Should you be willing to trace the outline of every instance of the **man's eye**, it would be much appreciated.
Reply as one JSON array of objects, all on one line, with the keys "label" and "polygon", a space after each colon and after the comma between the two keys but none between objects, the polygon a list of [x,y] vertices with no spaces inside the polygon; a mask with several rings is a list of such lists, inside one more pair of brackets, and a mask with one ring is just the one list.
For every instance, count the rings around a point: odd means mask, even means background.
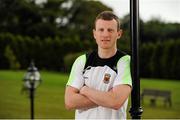
[{"label": "man's eye", "polygon": [[103,29],[99,29],[100,32],[103,32],[105,30]]},{"label": "man's eye", "polygon": [[109,32],[113,32],[113,29],[108,29]]}]

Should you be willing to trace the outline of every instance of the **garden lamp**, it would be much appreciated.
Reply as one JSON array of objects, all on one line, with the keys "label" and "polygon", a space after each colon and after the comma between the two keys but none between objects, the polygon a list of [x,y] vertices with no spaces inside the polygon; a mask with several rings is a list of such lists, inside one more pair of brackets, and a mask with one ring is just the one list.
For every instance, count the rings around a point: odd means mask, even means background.
[{"label": "garden lamp", "polygon": [[38,70],[35,66],[33,60],[30,64],[30,65],[27,70],[27,72],[24,77],[24,85],[25,87],[30,89],[33,88],[35,88],[33,89],[37,88],[41,81],[40,74]]},{"label": "garden lamp", "polygon": [[35,66],[33,60],[30,64],[30,65],[27,70],[27,72],[24,77],[24,87],[29,89],[30,93],[31,111],[31,119],[34,119],[34,92],[35,90],[41,82],[40,74],[38,70]]}]

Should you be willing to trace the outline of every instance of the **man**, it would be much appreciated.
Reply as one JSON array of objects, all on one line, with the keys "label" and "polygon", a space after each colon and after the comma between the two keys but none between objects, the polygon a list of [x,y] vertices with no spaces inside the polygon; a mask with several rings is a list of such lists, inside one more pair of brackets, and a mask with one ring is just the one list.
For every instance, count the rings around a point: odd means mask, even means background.
[{"label": "man", "polygon": [[88,54],[83,55],[77,58],[73,65],[68,82],[66,87],[65,96],[65,104],[66,108],[70,110],[72,109],[76,109],[75,118],[78,119],[126,119],[126,110],[128,101],[128,97],[131,92],[131,88],[132,84],[130,70],[130,56],[122,52],[117,49],[117,40],[122,36],[122,31],[120,28],[120,23],[118,17],[114,15],[111,11],[104,11],[97,16],[95,22],[95,27],[93,33],[95,39],[98,46],[98,50]]}]

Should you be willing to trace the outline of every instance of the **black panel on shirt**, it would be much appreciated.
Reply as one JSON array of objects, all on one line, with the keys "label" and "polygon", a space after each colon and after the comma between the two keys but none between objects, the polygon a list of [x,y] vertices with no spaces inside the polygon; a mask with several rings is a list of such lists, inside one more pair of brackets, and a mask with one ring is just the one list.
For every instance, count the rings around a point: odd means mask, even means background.
[{"label": "black panel on shirt", "polygon": [[127,54],[121,51],[117,50],[116,54],[110,58],[104,59],[100,58],[98,55],[97,51],[94,51],[90,53],[86,54],[86,63],[84,69],[85,70],[89,68],[90,67],[94,67],[103,66],[107,65],[108,66],[113,70],[116,72],[117,72],[117,68],[115,67],[117,67],[117,63],[120,58],[125,55]]}]

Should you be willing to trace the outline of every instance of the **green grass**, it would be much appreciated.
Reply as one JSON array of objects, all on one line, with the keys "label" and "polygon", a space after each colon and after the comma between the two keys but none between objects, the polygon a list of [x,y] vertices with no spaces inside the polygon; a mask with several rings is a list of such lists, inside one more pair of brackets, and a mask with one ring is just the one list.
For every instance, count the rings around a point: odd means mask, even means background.
[{"label": "green grass", "polygon": [[[68,77],[68,75],[59,73],[51,72],[41,72],[42,80],[42,81],[41,85],[37,88],[35,96],[35,118],[50,118],[48,119],[57,118],[62,118],[60,119],[69,118],[74,118],[74,111],[67,111],[64,107],[64,95],[65,85],[67,81]],[[28,94],[23,94],[21,90],[22,88],[23,82],[23,78],[25,71],[2,71],[1,69],[0,74],[0,118],[8,118],[6,119],[15,118],[30,118],[30,100],[28,96]],[[179,91],[180,87],[180,81],[169,80],[149,79],[142,79],[141,82],[141,90],[144,88],[150,88],[163,89],[172,91],[172,107],[164,106],[163,104],[163,100],[159,99],[158,98],[157,105],[153,107],[151,106],[148,98],[145,98],[145,100],[143,104],[142,103],[142,107],[144,111],[142,115],[142,118],[180,118],[179,114],[180,108],[180,95]],[[128,113],[128,118],[130,118],[130,116]]]},{"label": "green grass", "polygon": [[[40,86],[37,88],[35,98],[35,118],[73,118],[75,112],[71,111],[67,111],[64,107],[64,94],[65,84],[68,78],[68,76],[63,74],[58,73],[42,72],[41,74],[42,78],[42,82]],[[22,94],[21,89],[22,89],[24,72],[22,71],[18,72],[12,71],[0,71],[0,118],[30,118],[30,98],[29,100],[28,94]]]}]

